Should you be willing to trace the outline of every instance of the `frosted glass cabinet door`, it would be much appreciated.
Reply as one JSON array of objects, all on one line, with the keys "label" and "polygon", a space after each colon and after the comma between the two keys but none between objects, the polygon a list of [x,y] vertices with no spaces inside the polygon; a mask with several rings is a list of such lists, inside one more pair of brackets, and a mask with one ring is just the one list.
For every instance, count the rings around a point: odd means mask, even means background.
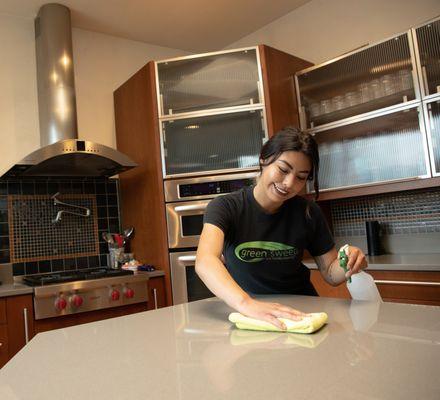
[{"label": "frosted glass cabinet door", "polygon": [[440,100],[436,100],[438,101],[433,101],[427,104],[428,118],[427,122],[429,126],[430,136],[431,136],[432,152],[434,166],[433,167],[433,174],[436,176],[440,176]]},{"label": "frosted glass cabinet door", "polygon": [[211,109],[262,103],[260,96],[259,85],[260,77],[256,49],[239,51],[193,58],[189,58],[157,64],[158,73],[161,115],[167,115]]},{"label": "frosted glass cabinet door", "polygon": [[263,120],[263,114],[261,110],[256,110],[182,119],[162,122],[163,153],[164,157],[166,176],[185,174],[198,174],[204,172],[248,168],[258,166],[259,153],[266,135]]},{"label": "frosted glass cabinet door", "polygon": [[301,108],[306,124],[303,128],[312,128],[391,106],[400,104],[416,99],[416,94],[414,86],[415,68],[411,56],[409,34],[404,34],[346,56],[333,62],[302,72],[297,75]]},{"label": "frosted glass cabinet door", "polygon": [[419,120],[421,110],[417,107],[376,117],[352,124],[319,132],[315,137],[319,145],[320,163],[319,179],[320,189],[330,189],[369,184],[394,180],[421,177],[429,177],[429,166],[426,143]]},{"label": "frosted glass cabinet door", "polygon": [[422,72],[422,77],[425,95],[431,95],[436,93],[440,93],[440,20],[438,20],[416,29],[417,42],[418,46],[420,61]]}]

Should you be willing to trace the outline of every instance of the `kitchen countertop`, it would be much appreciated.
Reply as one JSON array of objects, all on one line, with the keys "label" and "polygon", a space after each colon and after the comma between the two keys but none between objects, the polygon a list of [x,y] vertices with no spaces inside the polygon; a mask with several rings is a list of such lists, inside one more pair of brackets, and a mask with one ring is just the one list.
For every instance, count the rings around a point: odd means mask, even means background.
[{"label": "kitchen countertop", "polygon": [[33,293],[33,288],[29,286],[23,284],[17,283],[3,283],[0,287],[0,298],[3,297],[19,295],[25,294],[29,294]]},{"label": "kitchen countertop", "polygon": [[[385,254],[387,255],[373,256],[367,256],[367,260],[369,264],[368,269],[371,270],[383,270],[416,271],[440,271],[440,254]],[[304,259],[303,262],[309,269],[318,269],[313,259]]]},{"label": "kitchen countertop", "polygon": [[0,396],[2,400],[15,399],[173,399],[185,400],[204,399],[328,399],[440,399],[440,381],[438,377],[440,354],[440,307],[387,303],[376,303],[338,299],[286,295],[265,297],[310,312],[326,311],[329,316],[328,324],[315,334],[303,335],[282,333],[241,331],[234,329],[226,319],[231,309],[221,301],[215,298],[42,333],[33,338],[0,372]]}]

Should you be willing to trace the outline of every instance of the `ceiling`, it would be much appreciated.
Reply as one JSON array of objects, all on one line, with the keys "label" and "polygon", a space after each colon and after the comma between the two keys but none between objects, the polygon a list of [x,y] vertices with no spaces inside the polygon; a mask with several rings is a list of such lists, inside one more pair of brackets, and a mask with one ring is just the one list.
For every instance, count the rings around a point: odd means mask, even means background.
[{"label": "ceiling", "polygon": [[[210,51],[223,48],[301,6],[311,0],[156,0],[62,0],[57,2],[71,8],[73,27],[79,28],[152,44],[194,52]],[[32,19],[36,16],[40,6],[51,1],[37,0],[0,0],[0,14],[7,14]]]}]

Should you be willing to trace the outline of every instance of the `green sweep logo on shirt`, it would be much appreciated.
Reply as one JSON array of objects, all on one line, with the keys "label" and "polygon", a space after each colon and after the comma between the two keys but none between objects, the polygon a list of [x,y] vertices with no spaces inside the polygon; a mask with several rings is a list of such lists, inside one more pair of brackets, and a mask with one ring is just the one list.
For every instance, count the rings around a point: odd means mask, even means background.
[{"label": "green sweep logo on shirt", "polygon": [[298,253],[296,248],[282,243],[263,241],[254,241],[252,242],[246,242],[241,244],[235,248],[235,254],[237,258],[244,262],[252,263],[264,260],[285,260],[294,258]]}]

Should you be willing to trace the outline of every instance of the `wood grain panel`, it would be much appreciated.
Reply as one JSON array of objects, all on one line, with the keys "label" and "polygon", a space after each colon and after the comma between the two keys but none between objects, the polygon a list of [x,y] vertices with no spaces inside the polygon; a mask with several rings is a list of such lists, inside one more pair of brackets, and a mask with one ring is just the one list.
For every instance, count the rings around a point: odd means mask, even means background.
[{"label": "wood grain panel", "polygon": [[259,51],[263,74],[263,82],[269,138],[275,134],[275,133],[284,127],[289,126],[299,127],[299,118],[298,107],[293,76],[296,72],[313,65],[312,63],[270,47],[263,45],[259,45]]},{"label": "wood grain panel", "polygon": [[[166,291],[164,279],[163,277],[154,277],[149,279],[148,283],[149,293],[148,309],[151,310],[158,308],[166,307]],[[156,304],[154,294],[156,290]]]},{"label": "wood grain panel", "polygon": [[[160,142],[155,83],[155,74],[154,63],[150,62],[140,70],[119,88],[114,93],[117,148],[133,159],[139,166],[125,173],[120,176],[122,222],[126,226],[135,226],[135,234],[131,242],[131,250],[140,261],[152,264],[165,272],[165,279],[167,287],[171,286],[166,228],[165,205],[162,175]],[[171,304],[171,290],[167,294],[167,305]]]},{"label": "wood grain panel", "polygon": [[0,324],[4,324],[7,322],[6,305],[6,299],[0,299]]},{"label": "wood grain panel", "polygon": [[32,295],[22,295],[18,296],[12,296],[7,298],[7,319],[9,351],[9,357],[11,358],[26,344],[25,337],[24,309],[27,309],[27,317],[29,341],[34,335],[33,301]]},{"label": "wood grain panel", "polygon": [[7,326],[5,325],[0,325],[0,368],[7,363],[9,359],[8,342]]}]

